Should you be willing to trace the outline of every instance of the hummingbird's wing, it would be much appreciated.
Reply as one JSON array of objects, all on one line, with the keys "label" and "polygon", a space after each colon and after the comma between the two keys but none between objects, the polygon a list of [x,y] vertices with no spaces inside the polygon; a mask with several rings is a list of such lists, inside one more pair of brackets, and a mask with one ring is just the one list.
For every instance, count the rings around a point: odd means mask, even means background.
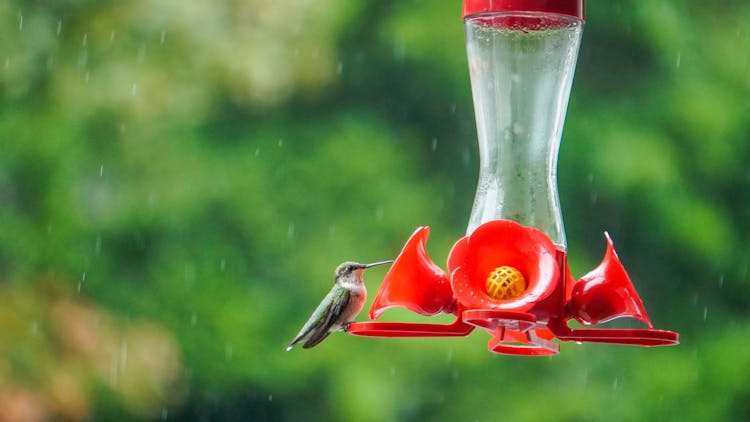
[{"label": "hummingbird's wing", "polygon": [[321,302],[298,334],[290,344],[287,350],[291,350],[295,345],[302,341],[306,341],[302,348],[309,348],[321,342],[329,334],[329,330],[348,303],[350,299],[350,292],[345,289],[341,289],[333,288]]},{"label": "hummingbird's wing", "polygon": [[351,292],[347,289],[337,289],[336,291],[332,291],[332,300],[331,305],[327,307],[327,311],[323,319],[325,320],[316,329],[312,331],[309,337],[302,347],[305,349],[313,347],[321,342],[331,333],[330,329],[334,325],[350,302],[351,296]]}]

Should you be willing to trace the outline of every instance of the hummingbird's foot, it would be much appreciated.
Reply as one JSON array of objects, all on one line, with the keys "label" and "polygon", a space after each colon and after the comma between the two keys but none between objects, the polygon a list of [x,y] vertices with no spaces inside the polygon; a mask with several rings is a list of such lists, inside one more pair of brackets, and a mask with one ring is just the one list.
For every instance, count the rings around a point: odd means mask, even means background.
[{"label": "hummingbird's foot", "polygon": [[344,324],[343,327],[344,332],[348,333],[350,328],[350,326],[352,322],[351,322]]}]

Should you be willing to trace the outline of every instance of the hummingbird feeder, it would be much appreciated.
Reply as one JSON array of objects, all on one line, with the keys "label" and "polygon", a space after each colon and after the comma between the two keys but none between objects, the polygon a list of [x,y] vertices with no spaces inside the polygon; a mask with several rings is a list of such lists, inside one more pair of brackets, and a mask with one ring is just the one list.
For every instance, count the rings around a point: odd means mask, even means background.
[{"label": "hummingbird feeder", "polygon": [[[385,277],[368,314],[373,321],[390,307],[403,307],[421,315],[454,314],[457,320],[449,324],[369,321],[351,323],[347,331],[353,335],[383,337],[432,337],[465,336],[478,327],[491,335],[488,347],[491,352],[520,355],[547,355],[560,353],[558,340],[650,346],[678,344],[678,333],[654,329],[642,302],[615,251],[611,238],[605,233],[607,251],[601,265],[575,281],[567,265],[567,247],[556,183],[557,156],[584,22],[583,0],[464,0],[463,16],[480,154],[479,181],[466,235],[454,244],[447,259],[447,272],[433,262],[425,250],[430,228],[420,226],[408,240]],[[574,320],[587,327],[622,317],[636,318],[647,328],[570,328],[569,321]]]}]

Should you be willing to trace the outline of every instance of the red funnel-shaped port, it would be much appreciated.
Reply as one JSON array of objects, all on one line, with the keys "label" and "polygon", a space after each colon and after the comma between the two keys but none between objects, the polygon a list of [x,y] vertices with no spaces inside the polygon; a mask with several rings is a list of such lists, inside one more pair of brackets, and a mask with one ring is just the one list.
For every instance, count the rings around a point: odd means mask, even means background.
[{"label": "red funnel-shaped port", "polygon": [[369,313],[370,320],[379,318],[386,309],[397,306],[406,308],[421,315],[430,316],[443,312],[451,312],[454,306],[453,293],[451,289],[449,277],[443,270],[432,262],[427,253],[425,247],[429,233],[429,227],[419,227],[408,240],[388,272],[374,301]]},{"label": "red funnel-shaped port", "polygon": [[574,285],[571,298],[567,306],[568,312],[579,322],[586,325],[598,324],[621,317],[632,317],[645,323],[652,329],[651,322],[639,297],[615,251],[613,243],[606,231],[607,251],[602,263],[596,268],[584,276]]}]

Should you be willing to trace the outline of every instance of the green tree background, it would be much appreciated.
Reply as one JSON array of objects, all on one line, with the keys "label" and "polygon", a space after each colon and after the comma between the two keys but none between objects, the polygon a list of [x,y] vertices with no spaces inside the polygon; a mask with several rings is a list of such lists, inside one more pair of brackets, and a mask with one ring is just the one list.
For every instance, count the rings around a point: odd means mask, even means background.
[{"label": "green tree background", "polygon": [[[682,345],[669,348],[561,344],[561,354],[550,358],[522,358],[488,354],[484,332],[457,339],[368,339],[336,334],[316,349],[284,353],[284,348],[330,286],[334,266],[346,259],[370,261],[393,257],[416,226],[431,225],[430,254],[440,264],[465,228],[475,188],[478,156],[459,1],[237,0],[216,1],[8,0],[0,3],[0,420],[606,420],[745,420],[750,418],[750,328],[747,237],[750,230],[750,7],[747,1],[591,0],[557,169],[574,276],[580,276],[598,263],[604,251],[603,230],[610,232],[656,327],[680,331]],[[372,297],[386,270],[372,269],[365,276]]]}]

